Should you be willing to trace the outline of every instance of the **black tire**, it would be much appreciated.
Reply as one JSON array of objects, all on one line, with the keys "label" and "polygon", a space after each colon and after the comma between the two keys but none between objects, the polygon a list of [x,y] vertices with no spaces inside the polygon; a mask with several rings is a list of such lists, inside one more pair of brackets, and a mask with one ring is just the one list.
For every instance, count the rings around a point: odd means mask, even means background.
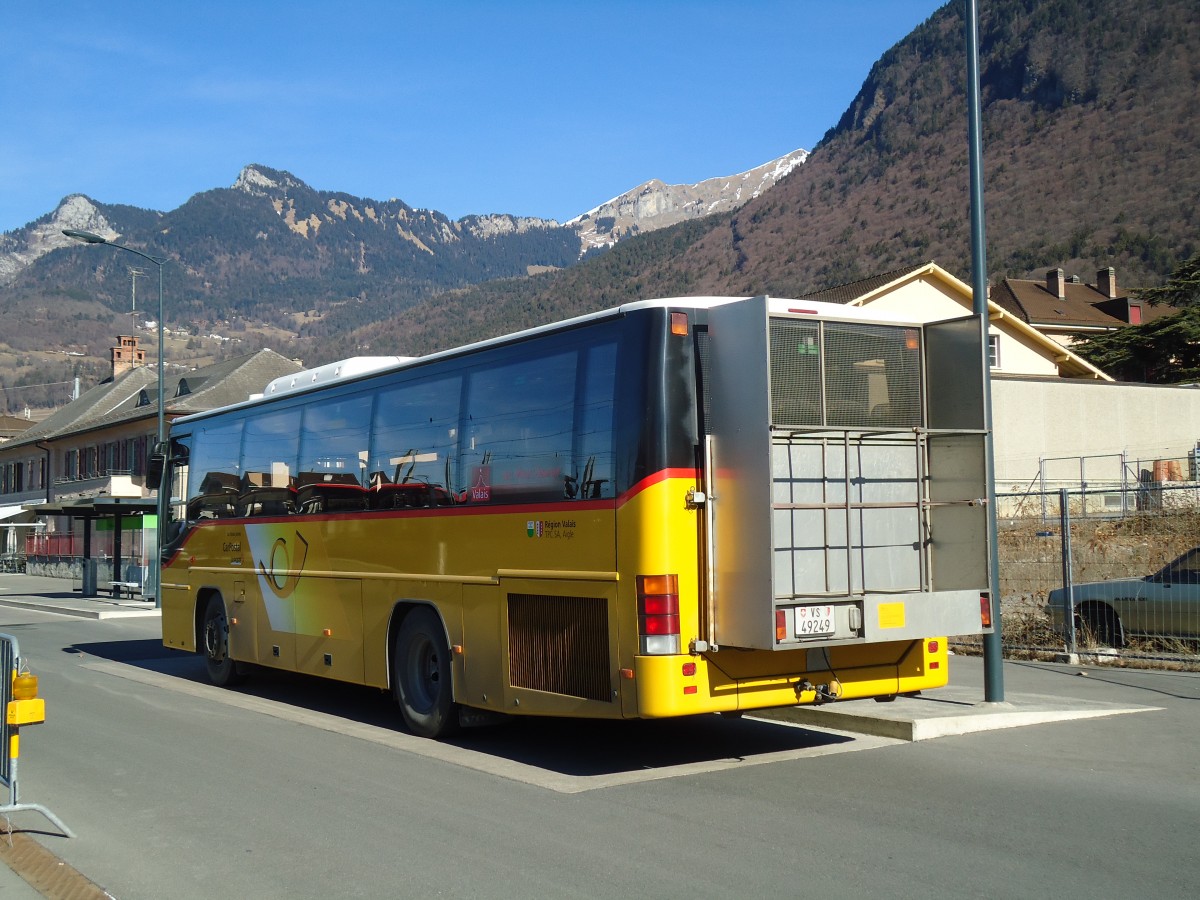
[{"label": "black tire", "polygon": [[1124,646],[1123,630],[1118,616],[1112,608],[1101,604],[1087,606],[1080,610],[1080,617],[1085,630],[1089,632],[1094,642],[1100,645],[1115,648],[1120,648]]},{"label": "black tire", "polygon": [[228,622],[223,601],[220,595],[212,595],[209,600],[205,610],[201,632],[202,651],[204,654],[209,677],[213,684],[222,687],[234,686],[244,680],[244,675],[238,664],[229,656]]},{"label": "black tire", "polygon": [[397,633],[392,660],[394,693],[406,726],[414,735],[434,739],[449,736],[457,731],[459,726],[458,706],[453,701],[452,676],[452,661],[444,630],[437,614],[428,607],[417,607],[407,614]]}]

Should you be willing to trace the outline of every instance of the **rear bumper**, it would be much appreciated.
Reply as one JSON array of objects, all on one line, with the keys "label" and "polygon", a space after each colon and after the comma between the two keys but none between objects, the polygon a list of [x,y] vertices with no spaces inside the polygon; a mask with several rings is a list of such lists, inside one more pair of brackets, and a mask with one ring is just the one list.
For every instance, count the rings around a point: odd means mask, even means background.
[{"label": "rear bumper", "polygon": [[[814,655],[804,650],[786,652],[723,650],[716,654],[636,657],[634,669],[638,715],[649,719],[716,712],[743,711],[815,703],[821,699],[816,688],[838,682],[842,688],[838,699],[859,699],[907,693],[944,686],[949,678],[945,637],[917,641],[834,649]],[[808,665],[815,657],[826,663],[822,666]]]}]

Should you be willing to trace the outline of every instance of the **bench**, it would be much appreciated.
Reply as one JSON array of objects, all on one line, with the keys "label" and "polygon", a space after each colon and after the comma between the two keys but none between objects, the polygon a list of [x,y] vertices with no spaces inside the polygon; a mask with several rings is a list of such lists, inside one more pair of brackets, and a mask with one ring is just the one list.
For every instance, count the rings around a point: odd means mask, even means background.
[{"label": "bench", "polygon": [[140,582],[130,581],[112,581],[109,588],[114,598],[119,599],[122,595],[127,595],[131,599],[137,594],[141,594],[142,586]]}]

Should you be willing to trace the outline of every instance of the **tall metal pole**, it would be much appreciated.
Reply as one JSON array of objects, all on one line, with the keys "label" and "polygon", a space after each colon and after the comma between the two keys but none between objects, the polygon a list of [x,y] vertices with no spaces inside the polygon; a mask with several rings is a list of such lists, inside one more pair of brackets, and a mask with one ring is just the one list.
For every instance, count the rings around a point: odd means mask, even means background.
[{"label": "tall metal pole", "polygon": [[169,483],[167,437],[165,415],[165,393],[164,360],[165,355],[164,328],[163,258],[155,261],[158,267],[158,310],[157,319],[158,347],[157,370],[157,443],[156,452],[164,455],[157,491],[155,542],[154,556],[149,569],[155,573],[155,608],[162,608],[162,582],[161,561],[167,509],[169,505]]},{"label": "tall metal pole", "polygon": [[993,632],[983,637],[984,669],[984,698],[987,703],[1004,701],[1001,609],[999,587],[998,548],[996,534],[996,504],[990,358],[989,353],[989,326],[982,162],[981,111],[979,84],[978,13],[976,0],[965,0],[965,15],[968,79],[969,146],[973,309],[979,320],[981,332],[981,360],[984,394],[985,455],[989,544],[989,579]]}]

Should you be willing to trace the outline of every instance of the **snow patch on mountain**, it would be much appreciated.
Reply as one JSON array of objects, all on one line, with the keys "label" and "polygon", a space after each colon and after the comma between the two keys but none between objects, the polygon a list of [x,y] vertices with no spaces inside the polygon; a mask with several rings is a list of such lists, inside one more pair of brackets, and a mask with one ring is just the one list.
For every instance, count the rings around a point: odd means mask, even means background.
[{"label": "snow patch on mountain", "polygon": [[695,184],[669,185],[655,178],[610,200],[567,222],[580,236],[582,254],[591,249],[611,246],[623,238],[669,226],[690,219],[735,209],[764,192],[808,159],[809,151],[801,149],[737,175],[715,177]]}]

